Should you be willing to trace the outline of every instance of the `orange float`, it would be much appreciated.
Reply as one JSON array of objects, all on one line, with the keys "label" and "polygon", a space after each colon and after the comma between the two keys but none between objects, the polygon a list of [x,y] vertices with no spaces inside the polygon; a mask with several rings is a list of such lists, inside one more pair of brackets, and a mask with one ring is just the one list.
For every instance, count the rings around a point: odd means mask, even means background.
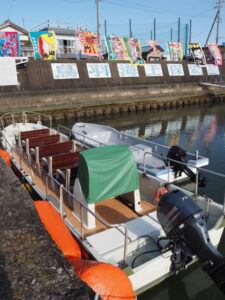
[{"label": "orange float", "polygon": [[80,247],[76,240],[73,238],[69,230],[64,223],[61,217],[50,203],[46,201],[35,201],[35,206],[39,214],[40,218],[46,229],[52,238],[68,260],[72,259],[77,258],[81,259],[82,256]]},{"label": "orange float", "polygon": [[113,265],[91,260],[81,259],[82,251],[78,242],[73,237],[60,216],[55,210],[51,204],[46,201],[35,201],[35,205],[42,222],[51,236],[73,267],[80,278],[105,300],[132,300],[136,299],[131,282],[125,273],[120,269]]},{"label": "orange float", "polygon": [[6,164],[10,166],[11,164],[11,158],[8,152],[4,151],[5,150],[0,150],[0,156],[5,160]]},{"label": "orange float", "polygon": [[131,300],[137,299],[135,294],[131,283],[127,275],[120,269],[113,265],[96,261],[90,260],[81,260],[77,259],[71,262],[77,274],[80,278],[82,280],[101,296],[102,299],[107,300],[118,300],[122,299]]}]

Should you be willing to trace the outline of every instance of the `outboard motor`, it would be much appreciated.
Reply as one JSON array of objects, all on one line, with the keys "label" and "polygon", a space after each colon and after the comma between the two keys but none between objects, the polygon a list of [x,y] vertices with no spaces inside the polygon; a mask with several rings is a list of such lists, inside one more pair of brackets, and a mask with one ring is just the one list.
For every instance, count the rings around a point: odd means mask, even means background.
[{"label": "outboard motor", "polygon": [[174,190],[163,195],[159,203],[157,213],[158,219],[162,226],[167,236],[171,241],[173,254],[171,258],[172,262],[171,267],[175,273],[184,268],[189,261],[191,256],[196,255],[202,265],[202,270],[208,273],[208,274],[215,283],[223,292],[225,295],[225,258],[211,243],[204,219],[204,212],[189,196],[178,190]]},{"label": "outboard motor", "polygon": [[[176,145],[170,148],[167,154],[167,158],[173,160],[171,161],[170,162],[170,166],[172,167],[175,174],[175,179],[177,176],[181,176],[182,172],[183,172],[189,177],[191,181],[195,182],[196,180],[196,176],[194,172],[187,166],[182,164],[179,164],[179,162],[186,163],[188,162],[187,155],[186,151],[178,146]],[[206,184],[206,178],[199,174],[199,179],[198,177],[199,182],[199,186],[204,187]],[[166,160],[165,159],[165,164],[168,165],[168,160]],[[172,161],[176,159],[176,162]]]}]

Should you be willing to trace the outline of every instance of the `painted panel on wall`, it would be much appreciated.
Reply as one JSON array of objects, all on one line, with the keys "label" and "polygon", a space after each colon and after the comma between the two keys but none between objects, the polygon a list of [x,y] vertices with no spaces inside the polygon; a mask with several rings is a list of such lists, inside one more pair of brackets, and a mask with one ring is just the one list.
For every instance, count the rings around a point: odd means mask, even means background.
[{"label": "painted panel on wall", "polygon": [[170,76],[184,76],[184,72],[183,67],[181,64],[167,64],[168,71]]},{"label": "painted panel on wall", "polygon": [[137,66],[129,64],[123,63],[125,64],[122,64],[118,63],[117,66],[120,78],[121,77],[139,77],[139,75],[138,71]]},{"label": "painted panel on wall", "polygon": [[0,86],[12,86],[19,85],[18,79],[17,76],[17,71],[16,66],[15,59],[10,57],[1,57],[0,62],[0,71],[1,69],[0,76]]},{"label": "painted panel on wall", "polygon": [[217,65],[209,64],[207,65],[206,66],[208,75],[220,75],[219,67]]},{"label": "painted panel on wall", "polygon": [[86,63],[87,67],[89,78],[111,78],[111,74],[109,64],[107,63]]},{"label": "painted panel on wall", "polygon": [[146,76],[150,76],[154,77],[163,76],[163,72],[162,69],[161,64],[145,64],[145,70]]},{"label": "painted panel on wall", "polygon": [[78,79],[79,77],[78,68],[77,70],[77,65],[74,63],[52,63],[51,66],[54,80],[55,79]]},{"label": "painted panel on wall", "polygon": [[199,66],[195,64],[188,64],[188,68],[190,76],[201,76],[203,75],[202,68]]}]

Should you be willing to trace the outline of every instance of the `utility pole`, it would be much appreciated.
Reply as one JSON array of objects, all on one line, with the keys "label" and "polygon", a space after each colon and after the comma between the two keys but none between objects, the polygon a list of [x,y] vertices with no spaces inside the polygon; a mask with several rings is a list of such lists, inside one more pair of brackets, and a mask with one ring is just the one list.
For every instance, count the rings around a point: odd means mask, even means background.
[{"label": "utility pole", "polygon": [[154,40],[156,40],[156,18],[154,18]]},{"label": "utility pole", "polygon": [[180,26],[181,28],[180,16],[178,19],[178,42],[180,42]]},{"label": "utility pole", "polygon": [[97,27],[98,41],[100,44],[100,0],[96,0],[96,6],[97,20]]},{"label": "utility pole", "polygon": [[221,10],[223,6],[223,4],[225,1],[225,0],[217,0],[216,5],[217,10],[218,8],[217,19],[217,24],[216,37],[216,41],[217,45],[219,43],[220,35],[220,25],[222,21],[221,14]]},{"label": "utility pole", "polygon": [[107,22],[108,21],[104,20],[104,26],[105,36],[107,36]]},{"label": "utility pole", "polygon": [[132,21],[133,20],[129,19],[129,37],[132,38],[133,37],[132,26]]}]

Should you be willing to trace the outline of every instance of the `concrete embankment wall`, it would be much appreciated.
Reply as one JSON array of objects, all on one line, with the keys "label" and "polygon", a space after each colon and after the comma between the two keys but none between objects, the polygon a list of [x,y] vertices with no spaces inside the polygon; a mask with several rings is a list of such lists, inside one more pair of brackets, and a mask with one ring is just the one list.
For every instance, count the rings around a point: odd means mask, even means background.
[{"label": "concrete embankment wall", "polygon": [[51,239],[40,220],[31,198],[21,185],[18,179],[12,171],[0,157],[0,241],[0,299],[29,300],[33,299],[38,300],[48,299],[55,300],[73,299],[84,300],[94,299],[94,292],[83,282],[77,276],[73,268],[64,257],[56,245]]},{"label": "concrete embankment wall", "polygon": [[[184,76],[170,76],[168,70],[168,65],[173,62],[161,62],[160,64],[163,72],[163,76],[153,77],[146,76],[144,67],[138,65],[138,77],[120,77],[117,66],[117,62],[104,61],[109,64],[111,74],[111,78],[89,78],[87,68],[87,63],[102,63],[94,60],[89,61],[83,60],[79,61],[66,59],[67,60],[47,61],[37,61],[31,60],[23,67],[18,67],[18,79],[21,85],[15,86],[0,86],[0,111],[3,112],[27,108],[28,109],[47,109],[67,107],[73,107],[75,111],[89,110],[93,114],[103,113],[109,110],[113,112],[146,109],[157,108],[165,105],[167,107],[186,104],[193,102],[193,99],[199,102],[207,101],[208,96],[204,89],[199,84],[201,76],[190,76],[188,65],[193,63],[187,62],[180,62],[184,71]],[[53,63],[76,63],[79,74],[79,79],[54,79],[51,64]],[[220,67],[220,73],[222,76],[225,72],[225,67]],[[203,76],[208,74],[206,68],[202,68]],[[94,106],[101,107],[94,110]]]}]

